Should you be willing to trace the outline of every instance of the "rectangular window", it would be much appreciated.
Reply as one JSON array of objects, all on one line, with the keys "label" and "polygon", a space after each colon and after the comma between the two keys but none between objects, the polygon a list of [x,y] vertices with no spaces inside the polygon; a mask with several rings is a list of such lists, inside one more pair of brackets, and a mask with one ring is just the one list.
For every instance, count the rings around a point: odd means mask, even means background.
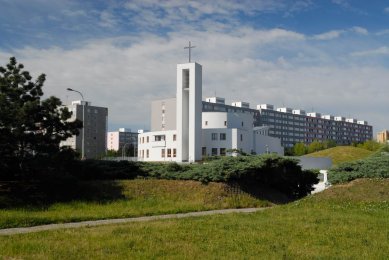
[{"label": "rectangular window", "polygon": [[206,147],[202,147],[202,155],[205,156],[206,156]]},{"label": "rectangular window", "polygon": [[165,156],[165,149],[163,149],[165,148],[161,149],[161,157],[164,158]]},{"label": "rectangular window", "polygon": [[157,141],[164,141],[165,139],[165,135],[156,135],[155,137],[154,135],[154,140]]},{"label": "rectangular window", "polygon": [[218,140],[218,134],[216,133],[212,133],[211,136],[211,140]]},{"label": "rectangular window", "polygon": [[220,133],[220,140],[226,140],[226,134],[224,133]]},{"label": "rectangular window", "polygon": [[227,121],[224,121],[224,126],[227,126]]},{"label": "rectangular window", "polygon": [[207,126],[208,125],[208,121],[205,121],[205,125]]},{"label": "rectangular window", "polygon": [[142,137],[142,143],[144,143],[144,137]]},{"label": "rectangular window", "polygon": [[212,148],[212,156],[217,156],[217,148]]},{"label": "rectangular window", "polygon": [[225,156],[226,154],[226,148],[220,148],[220,154],[221,156]]},{"label": "rectangular window", "polygon": [[243,141],[243,134],[240,134],[240,141]]},{"label": "rectangular window", "polygon": [[147,141],[145,142],[149,143],[149,136],[147,136]]},{"label": "rectangular window", "polygon": [[171,149],[167,149],[167,157],[171,157]]},{"label": "rectangular window", "polygon": [[173,141],[176,141],[176,134],[173,134]]},{"label": "rectangular window", "polygon": [[174,147],[173,152],[173,157],[176,157],[176,149]]},{"label": "rectangular window", "polygon": [[146,153],[146,158],[149,158],[149,150],[147,148]]}]

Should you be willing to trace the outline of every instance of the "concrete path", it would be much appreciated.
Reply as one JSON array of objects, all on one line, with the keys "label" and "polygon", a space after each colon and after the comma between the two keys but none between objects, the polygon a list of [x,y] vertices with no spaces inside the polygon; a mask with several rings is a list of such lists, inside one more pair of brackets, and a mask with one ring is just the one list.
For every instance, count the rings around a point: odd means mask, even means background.
[{"label": "concrete path", "polygon": [[90,221],[75,222],[58,224],[52,224],[29,227],[17,228],[0,229],[0,235],[9,235],[29,233],[36,232],[69,228],[89,227],[102,225],[113,224],[117,224],[135,222],[142,222],[156,220],[166,219],[183,218],[201,216],[213,215],[218,214],[241,213],[250,213],[260,211],[267,208],[244,208],[240,209],[229,209],[215,210],[205,211],[174,214],[161,215],[138,217],[128,218],[114,219],[110,219]]}]

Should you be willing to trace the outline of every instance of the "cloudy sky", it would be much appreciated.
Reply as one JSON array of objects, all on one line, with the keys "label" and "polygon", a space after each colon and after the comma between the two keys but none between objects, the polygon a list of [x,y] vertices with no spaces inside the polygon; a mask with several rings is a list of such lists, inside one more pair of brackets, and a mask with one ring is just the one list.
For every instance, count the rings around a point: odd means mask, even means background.
[{"label": "cloudy sky", "polygon": [[44,88],[45,96],[55,95],[67,103],[79,98],[75,93],[65,91],[67,87],[79,90],[93,105],[109,107],[109,129],[113,130],[119,127],[138,128],[149,128],[150,101],[175,96],[176,63],[187,63],[188,55],[184,48],[190,40],[196,47],[192,53],[192,60],[203,65],[203,96],[222,96],[229,103],[233,101],[248,101],[254,108],[257,104],[266,103],[280,107],[284,106],[366,120],[373,125],[375,133],[389,126],[389,2],[376,0],[295,0],[218,1],[140,0],[0,0],[0,64],[5,65],[10,57],[15,56],[35,77],[44,72],[48,77]]}]

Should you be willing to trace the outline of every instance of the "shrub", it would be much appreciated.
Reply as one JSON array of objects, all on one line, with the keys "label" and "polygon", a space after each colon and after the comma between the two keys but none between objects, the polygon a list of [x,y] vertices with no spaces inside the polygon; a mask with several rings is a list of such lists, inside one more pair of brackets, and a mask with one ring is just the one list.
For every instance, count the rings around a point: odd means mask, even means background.
[{"label": "shrub", "polygon": [[360,178],[389,178],[389,155],[387,151],[389,150],[388,146],[385,146],[377,152],[365,159],[360,160],[353,162],[343,163],[334,168],[329,171],[329,180],[332,184],[348,182]]}]

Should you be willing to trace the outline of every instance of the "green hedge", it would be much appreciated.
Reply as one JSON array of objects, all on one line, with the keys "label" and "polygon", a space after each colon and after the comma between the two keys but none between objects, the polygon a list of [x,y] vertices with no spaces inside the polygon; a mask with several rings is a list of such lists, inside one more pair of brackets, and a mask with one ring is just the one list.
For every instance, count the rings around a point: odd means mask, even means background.
[{"label": "green hedge", "polygon": [[348,182],[360,178],[389,178],[389,147],[385,146],[377,152],[365,159],[360,160],[353,162],[343,163],[334,168],[329,170],[328,178],[330,183],[334,184]]},{"label": "green hedge", "polygon": [[312,185],[318,183],[317,172],[311,171],[303,171],[298,164],[298,160],[274,155],[267,155],[259,156],[252,155],[248,156],[228,157],[222,157],[216,160],[212,160],[199,164],[156,163],[136,162],[123,162],[91,161],[78,162],[81,164],[71,174],[83,179],[113,179],[143,177],[150,178],[200,181],[204,183],[211,182],[254,182],[266,186],[274,188],[286,194],[291,197],[301,197],[310,193],[312,189]]}]

